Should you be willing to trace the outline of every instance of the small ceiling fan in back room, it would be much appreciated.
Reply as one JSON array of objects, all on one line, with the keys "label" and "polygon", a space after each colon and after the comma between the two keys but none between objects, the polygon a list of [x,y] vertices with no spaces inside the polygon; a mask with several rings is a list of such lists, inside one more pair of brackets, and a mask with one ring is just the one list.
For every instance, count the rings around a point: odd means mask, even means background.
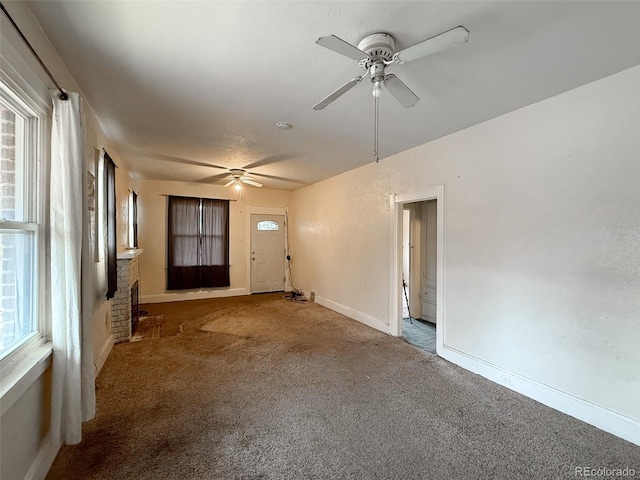
[{"label": "small ceiling fan in back room", "polygon": [[390,34],[381,32],[368,35],[360,41],[357,47],[334,35],[317,38],[317,44],[357,61],[365,73],[350,80],[315,105],[313,109],[317,111],[323,109],[359,83],[368,76],[373,84],[372,94],[375,102],[374,141],[373,155],[377,163],[378,159],[378,134],[379,100],[383,86],[395,97],[398,102],[406,108],[412,107],[419,101],[419,97],[394,74],[385,71],[388,66],[395,64],[403,64],[429,55],[458,44],[468,42],[469,32],[464,26],[458,26],[397,52],[395,50],[395,40]]},{"label": "small ceiling fan in back room", "polygon": [[262,184],[254,180],[246,170],[242,169],[231,169],[230,172],[232,179],[227,182],[224,186],[227,187],[233,185],[236,190],[241,190],[241,182],[255,187],[262,187]]},{"label": "small ceiling fan in back room", "polygon": [[[258,188],[263,187],[262,181],[269,180],[305,185],[305,182],[292,178],[260,173],[254,170],[255,168],[285,160],[291,155],[274,155],[257,160],[240,168],[233,167],[229,168],[223,166],[200,162],[188,161],[190,163],[223,170],[225,171],[200,180],[201,183],[217,183],[226,180],[225,187],[233,186],[238,191],[242,189],[243,184]],[[181,160],[186,163],[186,160]]]}]

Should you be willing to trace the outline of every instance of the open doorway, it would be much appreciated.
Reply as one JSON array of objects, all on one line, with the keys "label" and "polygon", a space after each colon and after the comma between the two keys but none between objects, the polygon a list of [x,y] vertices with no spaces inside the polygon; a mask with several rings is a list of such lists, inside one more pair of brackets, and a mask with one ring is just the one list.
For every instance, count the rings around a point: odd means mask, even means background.
[{"label": "open doorway", "polygon": [[390,334],[402,337],[419,348],[436,354],[442,347],[444,339],[444,307],[443,303],[444,255],[444,187],[438,186],[424,192],[407,195],[392,195],[392,241],[390,307]]},{"label": "open doorway", "polygon": [[406,341],[423,350],[432,353],[436,354],[436,333],[437,321],[436,314],[437,300],[436,296],[437,288],[437,200],[432,200],[403,204],[402,249],[403,268],[402,275],[403,294],[401,297],[403,322],[402,327],[402,336]]}]

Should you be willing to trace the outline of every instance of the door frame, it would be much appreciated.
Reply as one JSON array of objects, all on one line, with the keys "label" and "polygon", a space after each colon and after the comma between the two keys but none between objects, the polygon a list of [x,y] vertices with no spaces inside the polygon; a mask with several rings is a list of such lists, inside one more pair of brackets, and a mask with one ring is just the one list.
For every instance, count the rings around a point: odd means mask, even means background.
[{"label": "door frame", "polygon": [[436,312],[436,353],[440,355],[443,348],[446,330],[445,302],[445,191],[444,185],[437,185],[418,192],[407,194],[390,194],[390,233],[389,310],[389,331],[392,336],[402,336],[402,318],[400,297],[402,288],[402,212],[404,204],[432,200],[437,200],[437,237],[436,268],[437,284],[436,299],[437,303]]},{"label": "door frame", "polygon": [[268,207],[246,206],[245,238],[247,239],[245,252],[246,264],[246,291],[248,295],[252,294],[251,287],[251,218],[252,214],[269,215],[282,215],[285,219],[284,231],[285,237],[285,257],[283,267],[283,273],[285,278],[285,282],[284,286],[285,292],[290,290],[290,281],[286,266],[287,259],[286,258],[289,250],[288,237],[288,211],[287,207]]}]

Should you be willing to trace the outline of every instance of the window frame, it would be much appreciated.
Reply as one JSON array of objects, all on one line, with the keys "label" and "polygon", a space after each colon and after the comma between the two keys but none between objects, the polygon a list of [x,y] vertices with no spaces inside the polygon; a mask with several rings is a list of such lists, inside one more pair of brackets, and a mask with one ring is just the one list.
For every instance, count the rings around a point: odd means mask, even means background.
[{"label": "window frame", "polygon": [[137,218],[138,214],[137,201],[138,195],[134,190],[130,190],[129,197],[129,241],[129,248],[134,249],[138,249],[138,225]]},{"label": "window frame", "polygon": [[104,206],[106,213],[106,223],[105,227],[106,237],[106,249],[105,256],[107,272],[107,286],[106,299],[110,300],[114,298],[118,288],[117,279],[117,209],[116,164],[107,152],[103,150],[104,166],[104,178],[105,192]]},{"label": "window frame", "polygon": [[[277,231],[281,228],[280,227],[279,223],[273,220],[263,220],[256,223],[256,227],[258,231]],[[275,228],[271,228],[272,225],[275,225]],[[270,228],[260,228],[262,227],[266,227],[268,226]]]},{"label": "window frame", "polygon": [[[35,317],[34,331],[30,332],[0,354],[0,368],[7,379],[12,380],[14,371],[22,371],[25,360],[36,355],[40,358],[50,350],[50,345],[45,349],[41,348],[50,341],[51,327],[47,293],[49,288],[47,259],[48,255],[48,196],[49,190],[46,179],[49,177],[48,158],[50,135],[51,107],[3,58],[3,68],[0,72],[0,96],[4,104],[22,118],[22,130],[21,141],[23,164],[21,190],[24,208],[22,220],[5,220],[0,217],[0,230],[20,232],[32,232],[34,244],[34,259],[32,267],[32,312]],[[7,392],[12,385],[0,378],[0,386],[3,394]],[[16,199],[18,196],[18,185],[16,185]]]}]

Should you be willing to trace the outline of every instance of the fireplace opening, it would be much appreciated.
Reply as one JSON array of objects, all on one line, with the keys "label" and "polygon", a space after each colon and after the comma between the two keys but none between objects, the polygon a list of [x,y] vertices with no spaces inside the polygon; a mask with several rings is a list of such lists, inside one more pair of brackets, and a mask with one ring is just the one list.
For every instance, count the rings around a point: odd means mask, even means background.
[{"label": "fireplace opening", "polygon": [[135,281],[131,287],[131,333],[135,333],[135,329],[138,323],[139,315],[139,282]]}]

